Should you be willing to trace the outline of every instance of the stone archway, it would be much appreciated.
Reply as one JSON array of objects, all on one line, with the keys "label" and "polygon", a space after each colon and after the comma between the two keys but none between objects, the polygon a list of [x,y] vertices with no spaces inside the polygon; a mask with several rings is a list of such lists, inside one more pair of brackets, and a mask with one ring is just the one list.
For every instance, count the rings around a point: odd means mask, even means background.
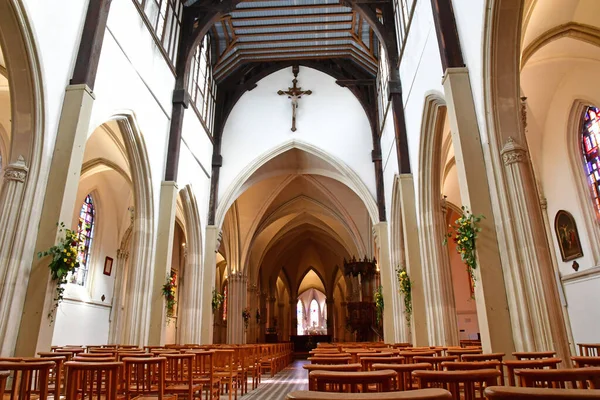
[{"label": "stone archway", "polygon": [[11,94],[11,109],[12,115],[10,152],[8,158],[8,164],[3,172],[4,181],[0,193],[0,224],[2,231],[0,238],[0,278],[3,283],[0,293],[0,335],[2,339],[0,355],[11,356],[14,352],[28,281],[19,277],[29,276],[36,238],[28,233],[37,228],[40,215],[31,210],[41,208],[43,197],[34,194],[42,192],[44,183],[40,181],[40,173],[44,159],[44,129],[43,90],[41,74],[33,33],[30,28],[24,6],[21,0],[8,0],[0,3],[0,46],[4,55]]}]

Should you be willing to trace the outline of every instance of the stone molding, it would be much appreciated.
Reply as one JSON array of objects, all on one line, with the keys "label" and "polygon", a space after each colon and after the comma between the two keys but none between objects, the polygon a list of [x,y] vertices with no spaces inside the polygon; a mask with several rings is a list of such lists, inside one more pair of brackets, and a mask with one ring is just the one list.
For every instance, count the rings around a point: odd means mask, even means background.
[{"label": "stone molding", "polygon": [[14,163],[9,164],[6,168],[4,172],[4,179],[11,180],[24,183],[28,174],[28,167],[26,166],[24,158],[21,156],[19,156],[18,160]]},{"label": "stone molding", "polygon": [[501,154],[504,165],[507,166],[516,163],[521,163],[526,162],[527,158],[527,150],[522,146],[513,140],[510,136],[501,151]]}]

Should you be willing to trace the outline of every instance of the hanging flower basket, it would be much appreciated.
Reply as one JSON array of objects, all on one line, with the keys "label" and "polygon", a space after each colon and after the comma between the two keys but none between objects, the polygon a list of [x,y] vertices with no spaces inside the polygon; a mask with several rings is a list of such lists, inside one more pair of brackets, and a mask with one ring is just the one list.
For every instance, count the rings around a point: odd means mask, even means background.
[{"label": "hanging flower basket", "polygon": [[249,320],[251,316],[250,311],[250,310],[247,306],[242,312],[242,316],[244,323],[245,329],[247,329],[248,328]]},{"label": "hanging flower basket", "polygon": [[177,275],[175,271],[171,270],[170,274],[167,276],[166,281],[162,288],[162,293],[165,299],[165,303],[166,311],[167,322],[175,316],[175,306],[177,302],[175,296],[176,283],[177,279]]},{"label": "hanging flower basket", "polygon": [[77,269],[80,265],[78,257],[78,252],[79,244],[77,232],[66,228],[62,221],[59,225],[59,233],[63,238],[59,239],[58,243],[46,251],[37,253],[39,258],[51,255],[52,259],[48,266],[51,271],[51,279],[56,285],[56,295],[52,302],[54,302],[47,316],[54,323],[55,312],[64,298],[64,289],[63,285],[67,283],[67,277],[69,273]]},{"label": "hanging flower basket", "polygon": [[408,273],[404,267],[396,267],[396,273],[399,286],[399,292],[403,295],[404,303],[405,318],[409,327],[411,323],[412,307],[412,295],[411,291],[412,287],[412,283],[408,274]]},{"label": "hanging flower basket", "polygon": [[382,320],[384,307],[384,303],[382,291],[382,286],[379,286],[377,290],[374,293],[374,297],[376,312],[376,322],[379,326]]},{"label": "hanging flower basket", "polygon": [[447,244],[447,239],[451,238],[456,245],[456,249],[467,268],[467,271],[474,285],[475,279],[474,271],[477,267],[476,244],[476,240],[481,229],[477,224],[486,217],[482,215],[473,215],[464,205],[462,208],[462,215],[456,220],[454,225],[448,225],[452,231],[447,234],[443,244]]},{"label": "hanging flower basket", "polygon": [[224,296],[218,292],[214,289],[213,288],[212,295],[212,309],[213,313],[214,313],[219,310],[219,309],[223,303],[224,300]]}]

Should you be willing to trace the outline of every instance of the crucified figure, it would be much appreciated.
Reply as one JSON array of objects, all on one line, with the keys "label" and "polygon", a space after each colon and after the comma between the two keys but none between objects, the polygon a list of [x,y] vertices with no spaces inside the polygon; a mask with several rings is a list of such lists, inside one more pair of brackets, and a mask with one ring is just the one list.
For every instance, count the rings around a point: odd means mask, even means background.
[{"label": "crucified figure", "polygon": [[296,119],[298,104],[298,100],[304,95],[312,95],[312,90],[302,91],[302,88],[297,86],[298,81],[297,76],[299,71],[299,67],[294,67],[293,71],[294,73],[293,86],[289,87],[287,91],[279,90],[277,93],[280,95],[287,95],[290,100],[291,98],[292,106],[292,126],[291,131],[294,132],[296,131]]}]

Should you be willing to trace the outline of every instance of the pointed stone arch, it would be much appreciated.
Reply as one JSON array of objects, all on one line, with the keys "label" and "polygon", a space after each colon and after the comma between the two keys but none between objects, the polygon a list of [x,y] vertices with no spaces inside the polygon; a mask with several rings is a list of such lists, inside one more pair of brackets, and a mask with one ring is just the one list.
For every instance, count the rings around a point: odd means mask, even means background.
[{"label": "pointed stone arch", "polygon": [[319,148],[308,143],[296,139],[292,139],[285,142],[256,158],[238,175],[224,192],[223,197],[219,202],[216,215],[215,226],[222,226],[227,211],[233,203],[243,192],[248,187],[257,182],[252,179],[252,175],[262,166],[275,157],[292,149],[297,149],[318,157],[329,164],[335,169],[336,173],[321,170],[309,171],[315,174],[326,176],[340,182],[348,187],[357,194],[364,204],[373,223],[377,223],[379,219],[377,205],[375,200],[364,183],[355,172],[340,160]]}]

